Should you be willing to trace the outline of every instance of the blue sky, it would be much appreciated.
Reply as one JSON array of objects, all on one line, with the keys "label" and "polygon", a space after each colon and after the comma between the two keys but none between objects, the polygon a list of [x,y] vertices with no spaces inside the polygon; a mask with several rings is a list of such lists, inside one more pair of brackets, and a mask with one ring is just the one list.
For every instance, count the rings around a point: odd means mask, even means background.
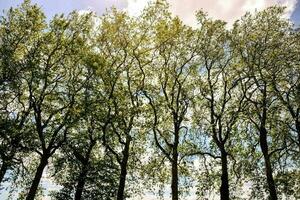
[{"label": "blue sky", "polygon": [[300,23],[300,1],[298,0],[295,11],[293,13],[291,17],[291,18],[295,24],[297,24],[299,27]]},{"label": "blue sky", "polygon": [[[287,6],[292,20],[295,24],[300,25],[300,0],[221,0],[200,1],[198,0],[168,0],[171,6],[171,9],[174,14],[178,15],[188,24],[195,24],[194,12],[202,7],[211,17],[222,19],[230,23],[234,21],[247,11],[252,11],[255,9],[262,9],[271,5],[280,4]],[[127,9],[132,14],[137,14],[150,0],[32,0],[32,2],[40,5],[48,17],[52,17],[55,13],[68,13],[74,10],[91,10],[100,14],[104,13],[106,8],[109,8],[114,5],[116,7],[120,9]],[[18,5],[24,1],[22,0],[0,0],[0,10],[4,10]]]},{"label": "blue sky", "polygon": [[[90,9],[100,14],[106,11],[105,10],[105,9],[110,7],[114,4],[115,4],[120,8],[126,7],[126,1],[118,0],[32,0],[32,3],[36,3],[42,7],[47,16],[52,16],[58,13],[68,13],[74,10]],[[0,8],[1,10],[10,8],[11,6],[15,7],[23,2],[23,0],[0,0]]]}]

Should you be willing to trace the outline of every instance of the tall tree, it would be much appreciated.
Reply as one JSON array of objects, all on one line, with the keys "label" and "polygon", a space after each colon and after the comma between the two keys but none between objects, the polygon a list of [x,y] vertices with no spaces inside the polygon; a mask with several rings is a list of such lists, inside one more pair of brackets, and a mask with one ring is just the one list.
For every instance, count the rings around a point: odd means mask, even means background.
[{"label": "tall tree", "polygon": [[263,156],[265,171],[270,199],[274,200],[278,199],[276,184],[274,180],[274,168],[272,164],[272,155],[279,151],[285,149],[284,134],[281,135],[277,132],[274,136],[273,132],[279,131],[278,126],[273,126],[271,125],[278,122],[278,115],[276,114],[276,110],[281,109],[274,95],[270,78],[270,72],[274,71],[276,65],[280,60],[281,49],[282,45],[285,41],[283,39],[289,28],[289,23],[281,17],[283,13],[283,8],[276,7],[272,7],[268,9],[257,13],[255,15],[247,14],[239,21],[235,23],[233,31],[233,38],[236,50],[239,54],[243,66],[240,72],[241,75],[249,78],[251,80],[244,83],[244,90],[247,101],[251,104],[251,106],[246,114],[248,118],[255,127],[258,133],[260,149]]},{"label": "tall tree", "polygon": [[194,62],[197,40],[193,30],[182,23],[179,18],[172,18],[168,12],[164,11],[161,19],[155,27],[155,35],[154,42],[156,48],[154,60],[146,74],[147,82],[144,94],[148,102],[150,109],[152,124],[153,139],[157,148],[163,157],[167,158],[171,165],[171,190],[172,200],[179,200],[179,167],[181,158],[184,157],[184,152],[180,151],[188,132],[186,125],[188,117],[188,111],[193,95],[193,90],[191,86],[191,73],[194,66]]},{"label": "tall tree", "polygon": [[138,155],[138,152],[133,153],[133,149],[137,140],[141,138],[137,123],[140,111],[140,92],[143,86],[142,69],[147,62],[145,58],[147,54],[147,50],[143,48],[147,38],[142,29],[143,24],[139,25],[138,21],[128,16],[127,13],[113,9],[109,14],[104,15],[101,19],[101,24],[99,28],[99,33],[96,40],[96,48],[100,51],[95,53],[96,58],[95,63],[100,82],[98,93],[98,102],[105,106],[99,109],[99,115],[97,119],[101,128],[102,134],[102,143],[110,154],[115,157],[120,169],[118,190],[117,195],[118,200],[124,199],[127,195],[125,192],[126,182],[131,159],[134,154]]},{"label": "tall tree", "polygon": [[18,154],[29,151],[29,147],[24,144],[30,141],[31,136],[25,127],[29,119],[29,116],[32,109],[32,105],[27,96],[24,84],[26,74],[30,70],[31,64],[38,57],[35,57],[39,51],[38,48],[38,40],[41,36],[41,31],[46,27],[44,13],[35,5],[30,5],[30,1],[26,1],[19,7],[14,9],[12,8],[8,10],[5,16],[1,17],[0,24],[0,81],[0,107],[1,111],[0,128],[0,156],[1,160],[0,185],[7,171],[8,170],[19,169],[21,160]]},{"label": "tall tree", "polygon": [[[229,32],[225,30],[225,23],[221,21],[213,21],[200,11],[197,16],[200,23],[199,33],[201,36],[197,53],[199,57],[199,67],[195,74],[196,86],[199,90],[198,101],[195,102],[194,116],[197,124],[202,132],[209,135],[211,140],[217,148],[217,155],[211,152],[199,151],[192,152],[191,155],[208,155],[215,159],[217,158],[221,159],[221,176],[220,199],[225,200],[231,199],[229,193],[229,164],[228,157],[234,158],[231,152],[232,148],[232,140],[236,131],[236,124],[239,119],[239,115],[245,106],[244,95],[238,86],[241,81],[237,75],[235,69],[235,59],[229,44]],[[191,141],[192,144],[197,141]],[[197,147],[201,149],[202,147]]]},{"label": "tall tree", "polygon": [[47,166],[49,159],[55,152],[65,141],[67,137],[68,129],[77,116],[74,107],[77,102],[76,96],[82,88],[85,81],[82,77],[82,58],[86,45],[85,37],[90,29],[88,16],[82,17],[76,13],[72,13],[68,18],[61,16],[56,16],[51,22],[48,30],[41,33],[42,37],[38,39],[39,45],[39,55],[34,61],[30,63],[30,69],[24,81],[29,100],[32,105],[33,112],[30,117],[34,126],[33,133],[34,141],[36,142],[34,150],[39,156],[40,160],[30,188],[26,198],[28,200],[34,199],[41,178],[45,167]]}]

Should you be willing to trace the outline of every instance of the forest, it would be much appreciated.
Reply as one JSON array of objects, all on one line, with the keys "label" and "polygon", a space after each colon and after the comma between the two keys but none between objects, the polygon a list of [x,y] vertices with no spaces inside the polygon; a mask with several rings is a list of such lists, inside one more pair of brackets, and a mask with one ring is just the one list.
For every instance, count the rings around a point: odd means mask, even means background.
[{"label": "forest", "polygon": [[[59,14],[48,20],[39,6],[26,0],[20,6],[4,11],[0,21],[0,192],[9,191],[9,199],[41,200],[47,198],[55,200],[147,200],[147,195],[154,195],[158,199],[186,200],[241,199],[273,200],[282,199],[300,199],[300,32],[289,19],[284,18],[285,7],[275,6],[253,13],[246,13],[232,25],[209,17],[205,11],[199,10],[196,15],[198,23],[196,27],[188,26],[170,12],[168,3],[164,0],[158,0],[148,5],[138,17],[131,16],[125,11],[112,8],[100,16],[92,12],[75,11],[67,15]],[[45,180],[56,186],[50,192]]]}]

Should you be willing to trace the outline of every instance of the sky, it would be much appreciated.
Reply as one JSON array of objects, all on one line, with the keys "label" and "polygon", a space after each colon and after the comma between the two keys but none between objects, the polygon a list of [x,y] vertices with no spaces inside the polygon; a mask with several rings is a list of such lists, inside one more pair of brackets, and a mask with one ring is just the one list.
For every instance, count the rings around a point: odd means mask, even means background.
[{"label": "sky", "polygon": [[[300,25],[300,0],[208,0],[167,0],[170,4],[172,13],[179,16],[186,24],[195,25],[196,21],[194,15],[197,10],[202,9],[208,13],[212,17],[216,19],[222,19],[226,21],[230,24],[241,17],[246,11],[252,12],[256,10],[260,10],[272,5],[279,4],[287,7],[287,11],[286,16],[289,18],[298,26]],[[132,15],[138,15],[143,8],[150,1],[155,1],[153,0],[32,0],[33,3],[36,3],[42,7],[48,18],[49,18],[58,13],[68,13],[74,10],[89,10],[94,11],[100,15],[104,13],[106,9],[110,8],[111,6],[128,11]],[[20,4],[24,0],[0,0],[0,10],[4,10],[9,8],[12,6],[14,7]]]}]

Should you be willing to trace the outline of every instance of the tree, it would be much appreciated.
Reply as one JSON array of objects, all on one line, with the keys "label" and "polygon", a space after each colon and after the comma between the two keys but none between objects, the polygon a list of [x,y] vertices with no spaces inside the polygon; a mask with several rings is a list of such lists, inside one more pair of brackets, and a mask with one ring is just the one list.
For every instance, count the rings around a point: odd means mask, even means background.
[{"label": "tree", "polygon": [[[147,40],[137,21],[128,16],[125,12],[117,11],[113,8],[112,12],[103,16],[96,40],[96,47],[99,51],[95,52],[95,65],[100,82],[97,94],[98,98],[98,115],[97,119],[102,132],[101,140],[107,151],[114,157],[118,164],[120,169],[119,176],[119,182],[117,196],[118,200],[124,199],[129,194],[125,194],[125,186],[130,162],[135,154],[138,155],[138,152],[133,153],[133,148],[138,140],[142,138],[137,122],[140,112],[140,108],[141,102],[139,96],[143,86],[142,69],[146,62],[144,57],[147,55],[147,50],[142,47]],[[100,101],[102,105],[99,105]]]},{"label": "tree", "polygon": [[154,59],[146,73],[146,81],[144,95],[148,102],[151,115],[152,124],[151,131],[153,134],[153,139],[156,146],[161,155],[167,159],[171,165],[171,190],[172,200],[177,200],[180,194],[178,189],[179,181],[179,172],[178,167],[180,164],[181,158],[185,157],[185,151],[181,151],[182,147],[189,132],[187,126],[185,126],[188,122],[188,111],[193,95],[193,91],[191,85],[191,73],[194,66],[195,60],[197,42],[197,38],[193,30],[182,23],[179,18],[171,18],[170,14],[163,10],[162,17],[155,27],[155,33],[154,44],[155,48]]},{"label": "tree", "polygon": [[30,148],[24,144],[29,143],[31,136],[26,128],[30,117],[30,113],[32,109],[32,105],[26,94],[24,83],[25,77],[30,69],[31,63],[38,59],[38,40],[41,36],[41,31],[46,27],[44,14],[41,11],[36,5],[30,5],[30,1],[24,1],[24,3],[18,8],[8,10],[5,16],[2,17],[0,23],[0,42],[0,49],[1,53],[0,58],[0,65],[1,105],[1,116],[0,125],[1,129],[0,136],[0,152],[1,160],[0,183],[3,181],[4,176],[8,170],[19,169],[21,160],[20,154],[30,151]]},{"label": "tree", "polygon": [[[233,152],[232,142],[236,132],[236,123],[238,122],[240,113],[245,107],[244,95],[239,87],[241,80],[237,75],[235,69],[236,65],[234,56],[230,47],[229,32],[225,30],[225,23],[221,21],[214,21],[210,19],[203,13],[199,12],[197,16],[200,23],[199,33],[201,38],[197,52],[199,59],[199,67],[195,73],[195,85],[199,91],[199,95],[197,95],[193,113],[196,123],[200,130],[209,136],[208,143],[210,140],[217,149],[217,154],[203,151],[203,146],[195,145],[196,141],[191,141],[192,149],[196,149],[190,154],[195,155],[209,156],[215,159],[221,159],[221,179],[220,196],[222,200],[227,200],[231,199],[229,193],[229,174],[228,170],[229,164],[228,157],[231,157],[235,163]],[[213,151],[213,145],[210,150]],[[197,148],[201,151],[195,151]]]},{"label": "tree", "polygon": [[[285,112],[289,114],[291,119],[287,121],[287,125],[291,129],[291,133],[290,139],[296,144],[300,147],[300,105],[298,100],[299,98],[300,76],[299,64],[297,64],[299,60],[299,33],[291,31],[291,27],[286,27],[286,34],[280,39],[282,40],[281,47],[285,49],[285,51],[281,52],[280,62],[275,65],[271,75],[272,77],[272,85],[276,95],[279,99],[281,103],[285,108],[286,110]],[[296,135],[293,134],[296,133]]]},{"label": "tree", "polygon": [[244,83],[244,91],[246,99],[251,105],[249,111],[246,115],[258,132],[258,139],[261,151],[264,160],[265,174],[266,175],[270,199],[274,200],[278,198],[274,176],[274,168],[272,164],[272,155],[285,149],[288,145],[285,141],[285,134],[279,135],[280,127],[272,124],[279,124],[277,110],[282,108],[281,107],[274,95],[270,78],[270,73],[278,69],[275,67],[280,61],[281,49],[285,41],[283,39],[289,29],[289,22],[281,18],[283,12],[283,8],[276,7],[272,7],[268,9],[257,13],[255,15],[247,14],[241,20],[236,22],[233,29],[233,37],[235,48],[239,55],[242,67],[239,73],[243,77],[247,77],[248,81]]},{"label": "tree", "polygon": [[29,63],[30,68],[24,80],[24,84],[26,87],[26,97],[32,105],[33,111],[30,116],[33,124],[32,135],[34,139],[35,143],[34,151],[39,155],[40,161],[27,196],[26,200],[34,199],[39,183],[45,167],[47,166],[49,159],[55,152],[66,140],[68,131],[73,122],[77,120],[75,106],[77,102],[77,96],[85,81],[81,79],[82,65],[82,54],[86,48],[85,35],[89,30],[89,16],[81,17],[76,13],[72,13],[68,19],[61,16],[56,16],[52,21],[47,31],[41,32],[41,37],[37,39],[39,54],[35,57],[34,62]]}]

